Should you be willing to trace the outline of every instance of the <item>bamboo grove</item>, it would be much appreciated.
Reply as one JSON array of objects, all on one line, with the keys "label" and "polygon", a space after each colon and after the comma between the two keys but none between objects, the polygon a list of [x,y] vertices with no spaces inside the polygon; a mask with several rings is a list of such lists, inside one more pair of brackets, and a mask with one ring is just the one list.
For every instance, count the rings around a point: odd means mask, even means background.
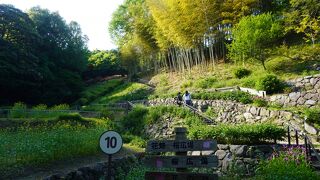
[{"label": "bamboo grove", "polygon": [[[319,33],[318,29],[320,20],[320,2],[313,0],[125,0],[123,4],[114,12],[112,20],[109,27],[109,31],[115,43],[117,43],[124,65],[128,67],[129,72],[134,73],[139,70],[144,71],[153,70],[157,71],[164,68],[171,71],[178,71],[183,72],[188,71],[194,66],[213,66],[220,61],[236,61],[234,54],[239,54],[237,48],[232,55],[229,54],[230,48],[235,41],[235,37],[233,37],[233,31],[241,20],[249,16],[256,16],[268,13],[273,19],[270,25],[270,32],[273,33],[274,21],[275,19],[278,28],[280,24],[281,32],[276,32],[275,38],[267,44],[261,45],[261,38],[267,38],[260,36],[254,45],[241,44],[242,48],[247,48],[250,52],[246,54],[241,52],[241,58],[243,62],[247,58],[256,58],[264,65],[265,54],[262,54],[264,47],[281,42],[290,34],[295,34],[295,36],[303,36],[308,39],[308,35],[312,40],[312,42],[317,42]],[[260,26],[258,22],[258,27],[265,28]],[[259,49],[254,52],[253,49]]]}]

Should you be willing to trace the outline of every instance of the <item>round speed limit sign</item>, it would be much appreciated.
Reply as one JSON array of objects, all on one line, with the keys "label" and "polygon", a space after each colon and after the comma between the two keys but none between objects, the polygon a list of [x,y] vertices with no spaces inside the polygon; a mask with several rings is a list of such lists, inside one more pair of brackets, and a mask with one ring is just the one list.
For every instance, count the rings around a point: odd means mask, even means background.
[{"label": "round speed limit sign", "polygon": [[120,134],[114,131],[105,131],[100,137],[99,143],[100,145],[101,150],[105,153],[110,155],[111,154],[117,153],[122,147],[123,142],[121,137]]}]

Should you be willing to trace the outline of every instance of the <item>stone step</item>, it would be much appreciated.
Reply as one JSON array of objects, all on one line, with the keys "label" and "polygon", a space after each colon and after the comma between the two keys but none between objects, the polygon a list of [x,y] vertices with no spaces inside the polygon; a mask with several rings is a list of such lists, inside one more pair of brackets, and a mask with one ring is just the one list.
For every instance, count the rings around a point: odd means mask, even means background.
[{"label": "stone step", "polygon": [[317,170],[320,170],[320,162],[312,162],[311,165],[312,166]]}]

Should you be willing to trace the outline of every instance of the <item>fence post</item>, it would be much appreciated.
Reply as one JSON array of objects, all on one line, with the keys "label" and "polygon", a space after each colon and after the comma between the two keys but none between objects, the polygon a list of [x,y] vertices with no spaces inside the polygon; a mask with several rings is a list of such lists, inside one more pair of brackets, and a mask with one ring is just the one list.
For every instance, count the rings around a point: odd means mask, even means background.
[{"label": "fence post", "polygon": [[290,138],[290,129],[289,125],[287,129],[288,135],[288,145],[290,146],[291,145]]},{"label": "fence post", "polygon": [[[184,127],[176,127],[175,130],[175,140],[177,141],[181,140],[185,140],[187,139],[186,135],[187,129]],[[187,151],[183,152],[176,152],[175,155],[180,156],[178,155],[182,156],[186,156],[187,155]],[[187,170],[187,168],[176,168],[176,171],[179,172],[186,172]]]},{"label": "fence post", "polygon": [[296,141],[296,145],[299,145],[298,132],[299,131],[295,130],[295,135]]},{"label": "fence post", "polygon": [[305,156],[307,162],[308,160],[308,149],[307,138],[308,137],[304,136],[305,146]]}]

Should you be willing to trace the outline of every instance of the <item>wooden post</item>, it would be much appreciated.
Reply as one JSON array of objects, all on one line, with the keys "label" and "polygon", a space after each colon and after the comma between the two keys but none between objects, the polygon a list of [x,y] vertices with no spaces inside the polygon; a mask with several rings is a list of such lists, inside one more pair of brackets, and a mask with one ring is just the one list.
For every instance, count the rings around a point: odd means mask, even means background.
[{"label": "wooden post", "polygon": [[296,145],[299,145],[298,133],[296,129],[295,131],[295,135],[296,141]]},{"label": "wooden post", "polygon": [[289,125],[287,129],[288,135],[288,145],[290,146],[291,145],[290,138],[290,129]]},{"label": "wooden post", "polygon": [[112,154],[108,155],[108,166],[106,180],[112,180],[111,177],[112,177],[111,173],[112,171],[111,170],[112,166],[111,162],[112,164],[112,155],[110,155]]},{"label": "wooden post", "polygon": [[[186,134],[187,131],[186,128],[182,127],[176,127],[175,130],[175,140],[185,140],[187,139]],[[178,155],[182,156],[186,156],[187,155],[187,151],[183,152],[176,152],[175,155],[180,156]],[[176,171],[179,172],[186,172],[187,170],[187,168],[176,168]]]},{"label": "wooden post", "polygon": [[304,139],[305,143],[305,156],[307,162],[308,159],[308,149],[307,138],[305,135]]}]

